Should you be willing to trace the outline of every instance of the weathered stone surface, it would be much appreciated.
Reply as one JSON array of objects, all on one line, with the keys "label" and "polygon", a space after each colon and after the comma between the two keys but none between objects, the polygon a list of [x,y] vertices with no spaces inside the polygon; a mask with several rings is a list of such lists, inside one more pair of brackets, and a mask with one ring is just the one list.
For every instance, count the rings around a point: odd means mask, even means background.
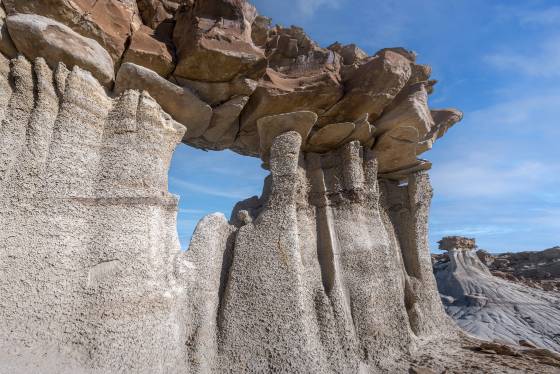
[{"label": "weathered stone surface", "polygon": [[239,115],[249,100],[249,96],[237,96],[213,109],[213,114],[210,125],[203,135],[204,140],[207,142],[207,149],[222,150],[231,147],[239,131]]},{"label": "weathered stone surface", "polygon": [[435,124],[428,106],[428,95],[424,83],[417,83],[412,86],[407,88],[395,101],[387,110],[380,119],[375,122],[378,133],[382,134],[390,130],[400,126],[410,126],[417,129],[421,140],[431,131]]},{"label": "weathered stone surface", "polygon": [[[556,338],[560,332],[560,323],[557,317],[560,312],[560,298],[557,294],[549,293],[505,280],[492,275],[487,266],[482,263],[475,252],[473,239],[457,238],[443,239],[442,246],[447,250],[448,258],[434,265],[434,271],[438,285],[447,313],[466,331],[485,340],[495,340],[508,344],[518,345],[520,340],[525,340],[539,347],[560,351],[560,345]],[[497,352],[495,348],[485,345]]]},{"label": "weathered stone surface", "polygon": [[302,145],[304,145],[311,131],[317,120],[317,116],[315,113],[307,111],[299,111],[301,112],[296,112],[264,117],[257,121],[257,125],[260,142],[260,153],[263,160],[268,161],[270,154],[270,149],[276,137],[286,132],[295,131],[299,134],[302,140]]},{"label": "weathered stone surface", "polygon": [[151,69],[163,77],[169,76],[173,71],[175,67],[172,46],[158,39],[154,31],[146,26],[142,26],[132,35],[129,46],[123,57],[123,63],[129,62]]},{"label": "weathered stone surface", "polygon": [[0,2],[0,53],[9,58],[14,58],[17,56],[18,52],[9,34],[8,29],[6,23],[6,14],[3,6]]},{"label": "weathered stone surface", "polygon": [[478,250],[477,255],[482,262],[488,267],[493,275],[512,282],[524,285],[546,291],[560,293],[560,247],[556,247],[541,251],[532,251],[512,253],[508,253],[492,254],[484,250]]},{"label": "weathered stone surface", "polygon": [[212,116],[212,108],[195,96],[189,89],[178,86],[166,80],[153,71],[131,63],[125,63],[121,67],[117,75],[115,86],[115,92],[119,94],[129,89],[142,90],[149,92],[151,96],[155,98],[165,111],[171,115],[177,121],[187,127],[187,132],[185,135],[185,140],[200,137],[209,127]]},{"label": "weathered stone surface", "polygon": [[252,25],[252,39],[255,45],[261,48],[265,49],[267,44],[272,23],[272,19],[268,17],[257,15]]},{"label": "weathered stone surface", "polygon": [[1,103],[7,103],[0,129],[0,223],[0,368],[9,373],[107,373],[120,371],[162,373],[180,362],[179,347],[185,343],[174,338],[181,323],[173,311],[177,306],[175,296],[180,294],[179,288],[174,288],[168,261],[180,252],[175,228],[177,199],[167,192],[167,173],[173,150],[182,137],[185,128],[174,121],[146,94],[130,91],[115,99],[108,98],[103,88],[90,74],[76,67],[68,74],[63,87],[55,87],[53,73],[44,61],[38,60],[33,66],[20,57],[14,63],[10,75],[15,79],[14,91],[0,91]]},{"label": "weathered stone surface", "polygon": [[182,0],[137,0],[137,3],[143,23],[153,29],[157,29],[161,24],[173,18],[179,7]]},{"label": "weathered stone surface", "polygon": [[379,165],[379,173],[388,173],[403,169],[409,168],[414,166],[419,162],[416,158],[417,153],[416,149],[419,138],[418,131],[415,127],[407,126],[402,126],[393,129],[379,136],[375,144],[374,149]]},{"label": "weathered stone surface", "polygon": [[55,67],[61,61],[69,67],[78,66],[89,71],[104,85],[110,85],[114,78],[113,63],[108,53],[94,40],[82,36],[63,24],[43,16],[28,14],[15,14],[7,17],[6,21],[13,40],[18,50],[28,58],[32,60],[38,57],[44,57],[51,67]]},{"label": "weathered stone surface", "polygon": [[345,93],[344,97],[325,113],[321,115],[319,121],[323,124],[357,120],[367,113],[372,122],[376,120],[405,86],[412,74],[411,61],[399,54],[389,51],[379,53],[358,68],[344,80]]},{"label": "weathered stone surface", "polygon": [[141,23],[135,1],[106,0],[102,1],[86,0],[36,0],[32,1],[20,0],[2,0],[9,14],[20,13],[35,14],[50,18],[62,23],[84,36],[95,40],[108,51],[115,63],[119,61],[125,49],[125,45],[128,38],[134,30],[140,27]]},{"label": "weathered stone surface", "polygon": [[366,52],[365,52],[356,45],[355,44],[343,45],[337,42],[327,48],[339,54],[342,58],[343,63],[346,65],[352,65],[361,63],[369,57]]},{"label": "weathered stone surface", "polygon": [[240,74],[252,78],[260,78],[266,66],[264,52],[253,44],[251,37],[251,25],[256,16],[256,9],[246,1],[228,0],[210,0],[206,1],[194,1],[186,4],[177,14],[177,22],[174,32],[174,41],[177,48],[178,62],[175,74],[188,79],[215,82],[225,82],[231,80]]},{"label": "weathered stone surface", "polygon": [[352,133],[347,139],[347,141],[358,141],[366,148],[371,148],[375,140],[376,129],[375,126],[371,125],[368,120],[368,114],[363,117],[355,123],[355,129]]},{"label": "weathered stone surface", "polygon": [[311,111],[317,113],[321,113],[334,104],[342,95],[342,89],[333,73],[325,72],[314,76],[298,78],[288,78],[268,68],[267,73],[255,91],[241,117],[241,132],[235,147],[238,152],[251,155],[258,154],[259,143],[256,122],[260,118],[267,116],[298,111]]},{"label": "weathered stone surface", "polygon": [[172,80],[176,81],[178,85],[190,88],[201,99],[213,107],[225,102],[236,96],[250,96],[255,90],[257,86],[257,82],[253,80],[242,77],[239,77],[229,82],[208,82],[188,80],[180,77],[174,76]]},{"label": "weathered stone surface", "polygon": [[311,149],[316,148],[323,151],[338,148],[342,143],[346,139],[354,132],[355,128],[354,123],[347,122],[345,123],[341,123],[331,124],[323,127],[311,135],[308,143]]}]

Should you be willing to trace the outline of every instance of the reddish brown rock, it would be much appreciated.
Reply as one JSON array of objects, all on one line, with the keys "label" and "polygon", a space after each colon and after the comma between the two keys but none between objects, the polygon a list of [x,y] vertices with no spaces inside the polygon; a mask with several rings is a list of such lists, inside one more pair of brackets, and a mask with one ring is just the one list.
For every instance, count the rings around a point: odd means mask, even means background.
[{"label": "reddish brown rock", "polygon": [[411,61],[399,54],[391,51],[380,52],[367,62],[356,69],[350,76],[345,79],[344,84],[346,94],[340,101],[319,118],[319,123],[324,124],[357,120],[367,113],[371,122],[377,119],[405,86],[412,74]]},{"label": "reddish brown rock", "polygon": [[259,142],[256,124],[257,120],[263,117],[286,113],[301,111],[310,111],[319,115],[323,113],[339,101],[343,94],[343,88],[340,83],[339,69],[340,65],[340,56],[331,51],[321,48],[306,35],[301,28],[294,27],[288,28],[275,27],[269,31],[269,38],[266,51],[269,61],[269,66],[241,116],[241,131],[234,147],[238,152],[256,156],[259,152]]},{"label": "reddish brown rock", "polygon": [[52,68],[56,67],[61,61],[70,68],[78,66],[89,71],[101,84],[108,86],[112,83],[114,76],[113,63],[107,51],[94,40],[82,36],[63,24],[51,19],[42,16],[29,14],[15,14],[7,17],[6,21],[14,42],[19,52],[32,61],[38,57],[43,57]]},{"label": "reddish brown rock", "polygon": [[131,39],[130,45],[123,57],[123,62],[129,62],[146,67],[154,71],[160,75],[166,78],[175,68],[172,46],[159,39],[153,30],[145,26],[143,26],[134,33]]},{"label": "reddish brown rock", "polygon": [[251,37],[251,25],[256,16],[256,9],[244,0],[198,0],[184,5],[177,14],[177,21],[173,38],[178,52],[178,62],[175,75],[189,79],[216,82],[225,82],[231,80],[240,74],[252,78],[259,78],[263,74],[266,63],[264,52],[253,44]]},{"label": "reddish brown rock", "polygon": [[143,23],[153,29],[158,28],[162,23],[172,19],[180,6],[181,0],[137,0],[139,10]]},{"label": "reddish brown rock", "polygon": [[89,0],[39,0],[29,1],[23,0],[3,0],[8,14],[21,13],[31,13],[51,18],[64,24],[83,36],[94,39],[109,52],[114,62],[119,61],[125,49],[125,44],[131,33],[141,25],[135,2],[129,1],[107,0],[103,1]]}]

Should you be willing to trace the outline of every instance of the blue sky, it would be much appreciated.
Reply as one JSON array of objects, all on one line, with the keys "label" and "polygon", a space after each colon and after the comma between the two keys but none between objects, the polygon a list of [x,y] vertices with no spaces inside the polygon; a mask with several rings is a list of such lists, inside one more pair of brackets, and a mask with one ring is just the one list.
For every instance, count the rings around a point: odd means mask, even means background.
[{"label": "blue sky", "polygon": [[[435,163],[431,173],[435,194],[432,207],[430,240],[433,249],[441,236],[454,234],[476,237],[480,247],[496,252],[544,249],[560,244],[560,1],[549,0],[254,0],[260,13],[272,17],[276,24],[301,26],[323,47],[335,42],[355,43],[371,54],[384,47],[402,46],[417,51],[419,61],[433,66],[433,77],[439,81],[430,103],[433,108],[456,107],[464,111],[466,118],[436,144],[433,150],[423,155]],[[219,211],[229,215],[234,204],[243,198],[260,194],[265,171],[261,169],[259,160],[236,155],[231,152],[204,152],[180,145],[174,156],[170,173],[169,190],[181,196],[178,230],[182,244],[186,248],[197,221],[206,214]]]}]

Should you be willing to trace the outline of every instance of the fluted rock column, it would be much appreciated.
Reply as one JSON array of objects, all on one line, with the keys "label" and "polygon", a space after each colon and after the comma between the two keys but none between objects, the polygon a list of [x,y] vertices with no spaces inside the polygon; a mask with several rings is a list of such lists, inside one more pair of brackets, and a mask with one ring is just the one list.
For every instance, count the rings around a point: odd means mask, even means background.
[{"label": "fluted rock column", "polygon": [[[196,372],[202,368],[209,372],[263,372],[310,373],[403,372],[408,370],[408,358],[420,342],[442,337],[452,331],[439,302],[432,275],[426,272],[425,259],[428,252],[426,233],[427,211],[431,194],[428,181],[422,174],[410,178],[417,183],[395,193],[406,193],[406,219],[398,221],[390,211],[393,206],[380,198],[375,155],[370,151],[364,151],[358,142],[351,142],[334,151],[323,154],[301,152],[301,135],[293,130],[275,137],[270,150],[270,175],[266,180],[262,198],[239,203],[233,213],[232,226],[223,217],[209,216],[196,229],[191,247],[180,262],[181,274],[198,274],[189,291],[192,300],[199,300],[187,320],[194,321],[189,341],[189,367]],[[406,242],[397,224],[410,235]],[[408,264],[420,264],[411,272]]]},{"label": "fluted rock column", "polygon": [[169,372],[176,370],[183,342],[179,336],[181,324],[175,311],[179,293],[173,277],[173,261],[179,249],[176,231],[177,198],[167,193],[167,173],[172,152],[184,133],[184,127],[172,120],[148,94],[129,91],[113,100],[90,74],[76,67],[70,72],[61,63],[54,73],[41,58],[32,65],[21,57],[8,64],[4,60],[0,97],[2,120],[0,128],[0,335],[0,345],[11,350],[7,358],[2,357],[3,368],[14,373],[25,368],[30,372],[79,372]]}]

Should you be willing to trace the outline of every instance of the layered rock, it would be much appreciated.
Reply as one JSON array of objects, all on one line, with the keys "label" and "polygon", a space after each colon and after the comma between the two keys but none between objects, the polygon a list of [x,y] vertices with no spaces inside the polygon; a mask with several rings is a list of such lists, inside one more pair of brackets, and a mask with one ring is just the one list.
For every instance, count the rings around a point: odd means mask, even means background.
[{"label": "layered rock", "polygon": [[560,343],[558,339],[560,332],[560,323],[557,317],[560,312],[560,299],[557,294],[549,293],[493,276],[489,269],[477,256],[474,240],[460,237],[452,237],[442,239],[441,248],[447,250],[448,259],[443,259],[434,265],[434,272],[446,311],[457,323],[461,328],[483,339],[500,341],[509,344],[518,344],[529,345],[560,351]]},{"label": "layered rock", "polygon": [[518,283],[547,291],[553,291],[560,292],[560,247],[555,247],[542,251],[495,254],[491,254],[483,250],[476,251],[479,259],[489,268],[493,275]]},{"label": "layered rock", "polygon": [[[416,63],[416,54],[402,48],[388,48],[369,56],[357,46],[336,44],[322,49],[298,27],[271,26],[271,20],[257,14],[256,9],[245,0],[194,0],[183,2],[177,0],[101,1],[40,0],[36,1],[5,0],[8,19],[0,12],[0,51],[10,58],[22,53],[28,58],[44,57],[53,68],[60,60],[70,67],[78,66],[91,72],[111,91],[115,75],[121,78],[116,90],[121,93],[123,80],[128,80],[128,88],[142,89],[141,84],[131,83],[131,63],[159,74],[163,79],[150,79],[151,94],[173,118],[190,129],[183,142],[196,147],[215,150],[232,149],[240,154],[261,157],[258,121],[266,117],[304,111],[316,113],[318,120],[302,144],[302,149],[314,152],[327,152],[356,139],[364,146],[376,151],[380,172],[385,178],[405,180],[409,174],[431,168],[431,163],[416,157],[432,148],[434,142],[463,117],[454,109],[430,110],[427,100],[435,82],[430,80],[431,68]],[[166,92],[181,92],[187,97],[198,96],[181,111]],[[152,74],[143,70],[140,75],[144,78]]]}]

